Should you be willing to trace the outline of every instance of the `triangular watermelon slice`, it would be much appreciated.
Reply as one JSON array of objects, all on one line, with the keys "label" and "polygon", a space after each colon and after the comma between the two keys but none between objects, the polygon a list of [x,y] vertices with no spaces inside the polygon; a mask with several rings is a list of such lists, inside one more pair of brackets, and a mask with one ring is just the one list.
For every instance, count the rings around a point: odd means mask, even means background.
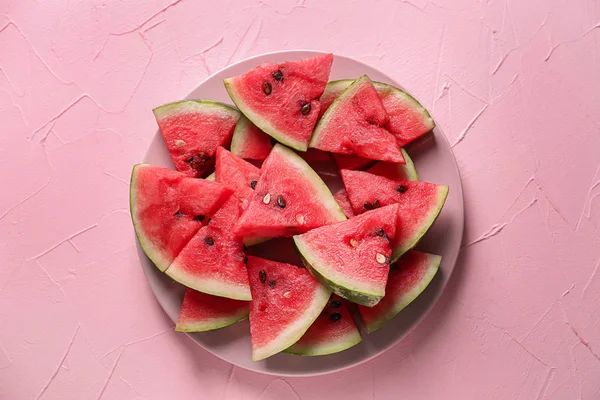
[{"label": "triangular watermelon slice", "polygon": [[359,306],[359,310],[363,321],[368,333],[375,331],[390,320],[422,293],[432,280],[439,268],[441,261],[440,256],[419,252],[413,250],[407,252],[396,264],[392,264],[389,275],[388,282],[386,286],[386,295],[381,302],[372,308]]},{"label": "triangular watermelon slice", "polygon": [[309,147],[341,154],[354,154],[366,158],[404,164],[404,159],[395,138],[385,127],[389,120],[387,113],[369,77],[365,75],[351,84],[343,93],[338,96],[319,121],[315,129]]},{"label": "triangular watermelon slice", "polygon": [[242,116],[238,122],[235,128],[231,143],[231,152],[241,158],[255,160],[262,160],[266,159],[272,148],[277,141],[273,138],[262,131],[244,116]]},{"label": "triangular watermelon slice", "polygon": [[290,236],[310,230],[320,226],[331,224],[345,219],[345,215],[323,181],[299,155],[284,146],[276,144],[261,168],[261,175],[256,186],[252,200],[236,226],[235,232],[242,237],[267,237]]},{"label": "triangular watermelon slice", "polygon": [[[415,99],[405,92],[391,85],[379,82],[372,82],[389,116],[389,121],[386,125],[387,130],[395,136],[399,146],[404,146],[409,143],[429,132],[435,127],[435,123],[426,109]],[[333,102],[353,81],[348,79],[329,82],[321,98],[321,116],[326,110]]]},{"label": "triangular watermelon slice", "polygon": [[230,231],[240,213],[239,200],[233,196],[216,213],[208,224],[200,229],[197,233],[183,249],[165,272],[173,279],[190,288],[209,294],[233,299],[249,301],[251,297],[246,268],[244,263],[245,255],[242,241]]},{"label": "triangular watermelon slice", "polygon": [[179,332],[192,332],[207,331],[222,328],[248,318],[249,312],[249,302],[208,295],[188,288],[186,291],[179,316],[176,325],[175,330]]},{"label": "triangular watermelon slice", "polygon": [[[366,170],[368,172],[377,175],[385,177],[389,179],[402,179],[414,181],[418,181],[418,175],[416,169],[412,160],[405,149],[401,149],[406,162],[406,164],[401,164],[389,163],[381,161]],[[346,169],[352,169],[351,167]]]},{"label": "triangular watermelon slice", "polygon": [[131,214],[135,231],[141,246],[145,253],[161,271],[165,271],[183,248],[202,226],[202,220],[211,215],[232,195],[233,189],[225,185],[189,177],[182,173],[146,164],[138,164],[133,167],[130,188],[130,202]]},{"label": "triangular watermelon slice", "polygon": [[334,294],[324,309],[319,316],[302,337],[302,338],[284,351],[287,353],[306,356],[318,356],[336,353],[347,349],[361,342],[362,338],[343,299]]},{"label": "triangular watermelon slice", "polygon": [[399,205],[393,205],[368,212],[337,224],[322,227],[294,237],[294,243],[303,262],[314,276],[323,284],[335,293],[351,301],[368,306],[372,306],[378,303],[385,294],[385,287],[387,280],[391,255],[390,242],[394,238]]},{"label": "triangular watermelon slice", "polygon": [[163,137],[176,169],[193,177],[200,177],[214,165],[214,157],[217,147],[229,145],[236,124],[240,116],[240,111],[219,102],[190,100],[172,103],[157,107],[153,111]]},{"label": "triangular watermelon slice", "polygon": [[216,181],[234,188],[235,192],[231,197],[214,216],[209,224],[200,231],[181,252],[166,272],[169,276],[183,284],[196,290],[214,295],[243,300],[251,300],[246,270],[243,260],[245,256],[243,249],[242,239],[232,233],[232,229],[253,194],[252,187],[256,185],[259,175],[259,169],[221,147],[217,148],[216,172]]},{"label": "triangular watermelon slice", "polygon": [[287,61],[281,64],[265,63],[241,75],[224,80],[225,86],[232,100],[247,118],[263,131],[282,143],[301,151],[306,151],[309,142],[320,111],[320,104],[319,99],[325,89],[333,60],[333,54],[329,54],[312,58],[294,61]]},{"label": "triangular watermelon slice", "polygon": [[347,218],[350,218],[356,215],[354,213],[352,207],[352,206],[347,196],[347,194],[345,188],[343,188],[334,194],[335,201],[336,200],[337,201]]},{"label": "triangular watermelon slice", "polygon": [[250,308],[250,328],[252,343],[252,359],[256,361],[269,357],[288,348],[302,337],[321,312],[328,302],[331,292],[315,280],[306,269],[292,265],[248,256],[248,272],[253,299]]},{"label": "triangular watermelon slice", "polygon": [[392,263],[408,250],[414,247],[431,226],[443,208],[448,192],[448,186],[433,184],[424,182],[403,180],[391,180],[384,177],[360,171],[340,170],[347,193],[355,214],[361,214],[367,210],[392,204],[399,204],[400,208],[398,215],[398,221],[396,235],[391,244],[393,250]]}]

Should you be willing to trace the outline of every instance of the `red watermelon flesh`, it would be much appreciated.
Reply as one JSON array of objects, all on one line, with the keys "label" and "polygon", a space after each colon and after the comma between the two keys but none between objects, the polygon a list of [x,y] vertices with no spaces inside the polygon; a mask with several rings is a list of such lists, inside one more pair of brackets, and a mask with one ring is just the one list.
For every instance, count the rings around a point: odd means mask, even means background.
[{"label": "red watermelon flesh", "polygon": [[302,337],[284,352],[298,355],[313,356],[332,354],[345,350],[359,343],[362,339],[358,330],[348,310],[344,300],[337,295],[333,295],[327,305],[319,316]]},{"label": "red watermelon flesh", "polygon": [[[435,123],[425,108],[415,99],[405,92],[391,85],[379,82],[372,82],[389,116],[389,121],[386,125],[387,130],[395,136],[399,146],[404,146],[409,143],[429,132],[435,127]],[[329,82],[321,98],[321,117],[333,102],[353,81],[351,80],[340,80]]]},{"label": "red watermelon flesh", "polygon": [[234,195],[240,200],[240,205],[242,210],[246,209],[249,201],[252,197],[254,192],[253,187],[257,184],[261,170],[255,166],[223,148],[219,147],[217,150],[215,178],[216,182],[223,183],[235,189]]},{"label": "red watermelon flesh", "polygon": [[167,275],[188,287],[211,295],[249,301],[251,297],[246,268],[244,262],[245,255],[241,239],[234,235],[231,229],[239,217],[240,211],[239,200],[233,195],[216,213],[208,224],[200,229],[197,233],[183,249],[166,271]]},{"label": "red watermelon flesh", "polygon": [[352,206],[348,198],[345,188],[343,188],[334,194],[334,197],[342,209],[347,218],[350,218],[356,215],[354,213],[352,207]]},{"label": "red watermelon flesh", "polygon": [[131,214],[136,234],[141,246],[146,254],[161,271],[165,271],[183,248],[202,226],[202,220],[211,215],[232,195],[233,189],[225,185],[189,177],[182,173],[146,164],[139,164],[133,167],[130,189],[130,200]]},{"label": "red watermelon flesh", "polygon": [[250,328],[252,343],[252,359],[256,361],[269,357],[286,349],[300,339],[319,315],[328,302],[331,293],[311,276],[306,269],[292,265],[249,256],[248,261],[248,273],[253,300],[250,306]]},{"label": "red watermelon flesh", "polygon": [[248,318],[249,312],[249,302],[236,300],[214,296],[199,292],[188,288],[186,291],[181,309],[176,325],[175,330],[179,332],[192,332],[207,331],[217,329],[231,325],[237,322]]},{"label": "red watermelon flesh", "polygon": [[305,161],[294,152],[278,143],[263,164],[260,177],[249,205],[243,214],[235,228],[235,232],[244,238],[290,236],[321,226],[331,224],[345,219],[343,212],[322,179],[315,173]]},{"label": "red watermelon flesh", "polygon": [[340,170],[341,174],[348,197],[356,214],[360,214],[373,207],[377,204],[384,206],[392,204],[399,204],[400,208],[398,219],[396,235],[391,244],[393,250],[392,263],[408,250],[414,247],[431,226],[439,214],[445,202],[448,192],[448,187],[440,185],[417,181],[399,180],[391,180],[384,177],[360,171]]},{"label": "red watermelon flesh", "polygon": [[397,215],[399,208],[397,204],[373,210],[340,223],[318,228],[293,238],[296,247],[305,265],[317,279],[335,293],[351,301],[368,306],[374,306],[385,294],[385,286],[387,281],[390,258],[392,254],[389,242],[393,240],[396,230]]},{"label": "red watermelon flesh", "polygon": [[[418,175],[416,169],[412,160],[405,149],[401,149],[406,162],[406,164],[399,164],[389,163],[381,161],[366,170],[369,173],[385,177],[389,179],[402,179],[416,181],[418,180]],[[352,169],[351,167],[346,169]]]},{"label": "red watermelon flesh", "polygon": [[220,146],[227,146],[231,139],[236,124],[240,116],[239,111],[224,104],[211,101],[199,101],[191,100],[167,104],[154,109],[153,111],[163,137],[176,169],[193,177],[200,177],[213,166],[216,149]]},{"label": "red watermelon flesh", "polygon": [[387,285],[386,286],[386,295],[379,304],[371,308],[367,307],[359,306],[359,311],[368,333],[375,331],[390,320],[422,293],[432,280],[439,268],[441,257],[436,255],[429,254],[411,250],[399,259],[397,263],[391,266]]},{"label": "red watermelon flesh", "polygon": [[247,118],[263,131],[282,143],[301,151],[306,151],[310,139],[319,114],[320,106],[319,99],[325,89],[333,60],[333,54],[329,54],[312,58],[294,61],[287,61],[281,64],[266,63],[259,66],[242,75],[225,79],[225,86],[232,100]]},{"label": "red watermelon flesh", "polygon": [[332,157],[336,163],[338,169],[349,169],[354,170],[359,169],[363,169],[372,165],[377,161],[365,158],[352,154],[348,155],[344,154],[338,154],[332,153]]},{"label": "red watermelon flesh", "polygon": [[384,128],[390,119],[370,79],[365,75],[352,83],[343,93],[338,96],[319,121],[310,142],[310,147],[341,154],[353,154],[366,158],[398,163],[405,163],[394,136]]},{"label": "red watermelon flesh", "polygon": [[244,116],[242,116],[236,126],[231,143],[231,152],[239,157],[246,159],[258,160],[262,160],[266,159],[276,141],[276,140],[265,133]]}]

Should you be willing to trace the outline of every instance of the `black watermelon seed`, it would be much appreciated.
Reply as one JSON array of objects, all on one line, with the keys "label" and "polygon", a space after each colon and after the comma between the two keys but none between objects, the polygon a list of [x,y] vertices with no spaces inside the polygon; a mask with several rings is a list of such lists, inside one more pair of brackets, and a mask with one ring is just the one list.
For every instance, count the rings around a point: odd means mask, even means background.
[{"label": "black watermelon seed", "polygon": [[398,185],[396,189],[399,193],[403,193],[407,191],[408,189],[408,187],[404,185]]},{"label": "black watermelon seed", "polygon": [[274,288],[276,284],[276,281],[274,280],[272,280],[268,282],[268,284],[270,288]]},{"label": "black watermelon seed", "polygon": [[263,91],[266,95],[270,95],[272,91],[272,88],[270,83],[268,82],[264,82],[263,85]]},{"label": "black watermelon seed", "polygon": [[260,270],[259,272],[259,276],[260,282],[264,284],[265,283],[267,278],[266,273],[264,270]]},{"label": "black watermelon seed", "polygon": [[205,216],[203,215],[198,215],[193,218],[196,221],[200,221],[200,222],[204,220],[205,218]]},{"label": "black watermelon seed", "polygon": [[286,204],[286,202],[280,194],[277,198],[277,203],[280,208],[285,208]]},{"label": "black watermelon seed", "polygon": [[379,236],[384,237],[382,236],[386,235],[383,229],[384,228],[379,228],[377,229],[376,229],[375,233]]},{"label": "black watermelon seed", "polygon": [[246,257],[248,256],[244,257],[243,261],[246,265],[248,262],[248,257]]},{"label": "black watermelon seed", "polygon": [[254,190],[257,184],[257,182],[258,181],[254,180],[250,182],[250,185],[253,190]]},{"label": "black watermelon seed", "polygon": [[341,314],[336,312],[330,315],[330,320],[334,322],[339,321],[341,318]]},{"label": "black watermelon seed", "polygon": [[214,245],[214,240],[210,237],[205,237],[204,240],[205,243],[210,246]]},{"label": "black watermelon seed", "polygon": [[198,171],[204,169],[210,157],[206,154],[204,152],[200,152],[195,155],[185,160],[190,166],[192,168]]},{"label": "black watermelon seed", "polygon": [[273,78],[277,80],[278,81],[282,81],[283,79],[283,74],[281,70],[277,70],[277,71],[272,73]]},{"label": "black watermelon seed", "polygon": [[380,206],[380,202],[379,200],[375,200],[374,204],[373,202],[373,207],[375,208],[379,208]]},{"label": "black watermelon seed", "polygon": [[367,210],[372,210],[374,209],[374,205],[373,204],[369,202],[365,202],[364,204],[364,208]]},{"label": "black watermelon seed", "polygon": [[184,215],[181,211],[177,211],[175,214],[176,217],[180,218]]},{"label": "black watermelon seed", "polygon": [[341,306],[341,302],[337,300],[335,300],[331,302],[331,306],[334,308],[339,308]]},{"label": "black watermelon seed", "polygon": [[311,106],[310,103],[306,103],[302,105],[301,112],[304,116],[305,115],[309,114],[311,110]]}]

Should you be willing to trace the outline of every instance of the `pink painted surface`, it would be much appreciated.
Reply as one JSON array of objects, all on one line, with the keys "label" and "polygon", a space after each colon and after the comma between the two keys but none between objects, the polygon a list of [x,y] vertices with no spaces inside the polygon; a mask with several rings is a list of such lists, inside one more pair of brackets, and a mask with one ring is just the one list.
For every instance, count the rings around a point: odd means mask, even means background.
[{"label": "pink painted surface", "polygon": [[[371,5],[315,1],[194,2],[189,0],[54,2],[5,0],[0,5],[0,213],[0,399],[156,399],[188,397],[215,399],[343,398],[586,399],[600,399],[600,85],[600,6],[597,1],[433,0],[384,1]],[[198,347],[184,335],[177,334],[153,297],[139,265],[128,210],[128,181],[131,165],[142,159],[156,128],[150,108],[183,97],[208,75],[230,63],[258,53],[295,48],[312,48],[352,56],[389,74],[425,104],[451,141],[463,176],[467,219],[463,254],[442,300],[408,339],[377,358],[350,370],[323,377],[281,379],[234,368]]]}]

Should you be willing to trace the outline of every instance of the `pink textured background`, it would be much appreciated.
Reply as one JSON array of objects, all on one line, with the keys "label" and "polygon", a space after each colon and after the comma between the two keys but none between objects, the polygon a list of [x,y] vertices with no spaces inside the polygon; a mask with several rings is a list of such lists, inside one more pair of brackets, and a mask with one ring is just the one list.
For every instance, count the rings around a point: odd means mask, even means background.
[{"label": "pink textured background", "polygon": [[[0,5],[0,399],[161,399],[186,397],[208,399],[389,399],[600,399],[600,4],[594,0],[411,0],[374,2],[269,0],[196,2],[191,0],[71,1],[3,0]],[[128,182],[131,166],[142,158],[156,128],[150,108],[184,96],[211,73],[232,62],[266,51],[303,48],[337,52],[368,63],[397,79],[430,109],[452,143],[464,179],[467,225],[463,252],[449,288],[431,314],[404,342],[374,360],[353,369],[325,377],[280,379],[234,368],[196,346],[184,335],[176,334],[148,288],[138,262],[128,210]]]}]

